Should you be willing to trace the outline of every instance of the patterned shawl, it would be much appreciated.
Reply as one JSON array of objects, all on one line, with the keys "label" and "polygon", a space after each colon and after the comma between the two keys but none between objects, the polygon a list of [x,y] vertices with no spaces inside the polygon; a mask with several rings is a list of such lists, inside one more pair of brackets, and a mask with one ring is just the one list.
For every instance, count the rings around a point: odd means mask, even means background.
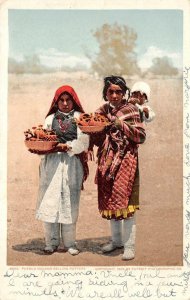
[{"label": "patterned shawl", "polygon": [[138,144],[143,142],[145,139],[145,134],[143,126],[140,122],[140,117],[138,111],[134,105],[130,104],[123,103],[119,108],[111,108],[109,104],[106,104],[100,108],[97,112],[101,113],[110,119],[116,121],[107,130],[105,137],[105,139],[99,152],[99,171],[101,172],[102,176],[106,176],[107,180],[114,178],[121,163],[121,161],[125,155],[127,151],[129,151],[134,154],[137,153]]},{"label": "patterned shawl", "polygon": [[[138,144],[143,143],[146,137],[143,125],[140,121],[140,118],[138,110],[135,106],[131,104],[123,103],[117,108],[110,109],[109,103],[108,105],[107,103],[101,107],[96,112],[101,113],[110,119],[113,123],[101,134],[99,139],[97,134],[95,143],[98,147],[98,165],[96,177],[96,182],[98,185],[98,197],[99,209],[100,211],[107,210],[114,210],[127,208],[132,191],[138,164]],[[97,140],[102,141],[98,145]]]}]

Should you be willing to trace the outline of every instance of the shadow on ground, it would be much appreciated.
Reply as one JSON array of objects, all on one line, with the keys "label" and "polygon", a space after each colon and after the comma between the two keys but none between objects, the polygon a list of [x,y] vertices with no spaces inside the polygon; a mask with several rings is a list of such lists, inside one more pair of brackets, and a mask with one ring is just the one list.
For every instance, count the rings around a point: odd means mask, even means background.
[{"label": "shadow on ground", "polygon": [[[77,240],[77,247],[80,251],[80,253],[84,253],[89,252],[95,254],[102,254],[106,256],[116,256],[121,253],[122,253],[123,249],[118,249],[110,253],[105,254],[101,252],[101,247],[108,242],[109,242],[109,237],[103,237],[99,238],[95,238],[89,239]],[[38,255],[46,255],[43,250],[45,246],[44,238],[43,240],[39,238],[37,239],[28,240],[26,244],[20,244],[11,246],[13,250],[21,252],[30,252],[34,253]]]}]

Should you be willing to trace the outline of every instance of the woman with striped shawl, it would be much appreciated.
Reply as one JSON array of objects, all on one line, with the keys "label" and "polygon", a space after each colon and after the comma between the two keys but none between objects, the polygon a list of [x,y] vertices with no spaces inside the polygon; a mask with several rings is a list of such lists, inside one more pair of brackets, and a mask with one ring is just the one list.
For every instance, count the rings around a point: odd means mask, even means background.
[{"label": "woman with striped shawl", "polygon": [[98,148],[97,157],[98,155],[98,164],[96,176],[96,181],[98,188],[98,204],[100,213],[102,217],[110,220],[112,241],[102,248],[103,253],[110,252],[118,248],[124,248],[123,260],[133,259],[135,255],[135,237],[136,233],[135,212],[139,207],[139,193],[138,150],[138,145],[144,142],[146,137],[144,129],[140,119],[139,112],[135,105],[128,103],[124,96],[127,91],[129,97],[129,90],[124,79],[119,76],[109,76],[104,79],[103,97],[106,103],[95,112],[100,113],[109,119],[111,123],[102,133],[97,133],[91,136],[91,148],[95,144]]}]

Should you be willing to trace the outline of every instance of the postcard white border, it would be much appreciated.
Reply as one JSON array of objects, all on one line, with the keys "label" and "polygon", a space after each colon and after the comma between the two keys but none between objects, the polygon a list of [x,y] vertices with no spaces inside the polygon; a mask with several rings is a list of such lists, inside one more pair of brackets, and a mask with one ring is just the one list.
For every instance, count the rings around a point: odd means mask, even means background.
[{"label": "postcard white border", "polygon": [[[1,190],[0,195],[0,206],[1,210],[0,227],[0,239],[1,243],[0,258],[1,265],[0,270],[1,285],[0,292],[0,299],[4,300],[11,299],[31,299],[35,298],[46,299],[53,299],[57,297],[54,295],[34,297],[26,295],[22,297],[19,295],[9,295],[9,290],[10,286],[7,286],[7,281],[4,276],[8,268],[6,264],[6,214],[7,192],[6,188],[7,168],[7,148],[6,144],[7,136],[7,101],[8,79],[8,9],[99,9],[174,9],[179,9],[183,11],[184,21],[184,49],[183,53],[184,65],[184,78],[183,82],[184,88],[184,106],[183,141],[184,145],[183,149],[184,153],[183,174],[184,178],[183,182],[184,192],[184,209],[183,213],[184,227],[184,263],[183,267],[162,267],[158,268],[140,267],[128,268],[128,272],[131,268],[141,277],[144,271],[145,278],[149,276],[150,280],[159,272],[159,276],[155,280],[161,280],[159,277],[163,274],[167,276],[173,274],[172,281],[182,282],[183,286],[179,285],[177,297],[171,294],[170,297],[155,295],[151,298],[148,293],[143,296],[136,295],[129,297],[130,299],[148,298],[153,300],[167,298],[173,298],[179,300],[188,300],[190,297],[186,291],[188,288],[190,291],[190,222],[185,211],[190,210],[190,167],[188,162],[190,145],[190,83],[190,17],[190,1],[186,0],[173,1],[173,0],[162,1],[148,0],[150,1],[134,0],[119,0],[115,1],[103,0],[90,1],[84,0],[62,1],[38,0],[26,1],[22,0],[8,1],[1,1],[0,12],[0,64],[1,68],[0,73],[0,126],[5,129],[0,133],[0,186]],[[37,267],[35,266],[27,270],[23,272],[37,272]],[[70,298],[67,295],[67,299],[79,299],[80,297],[76,295]],[[89,267],[83,267],[84,272],[91,272]],[[75,272],[78,268],[71,268],[70,272]],[[86,276],[81,275],[85,284],[86,282]],[[97,272],[99,268],[91,268]],[[23,269],[21,266],[20,270],[22,274]],[[116,267],[115,272],[120,272]],[[85,290],[89,289],[88,285]],[[119,298],[118,294],[115,298]],[[107,267],[105,269],[110,270]]]}]

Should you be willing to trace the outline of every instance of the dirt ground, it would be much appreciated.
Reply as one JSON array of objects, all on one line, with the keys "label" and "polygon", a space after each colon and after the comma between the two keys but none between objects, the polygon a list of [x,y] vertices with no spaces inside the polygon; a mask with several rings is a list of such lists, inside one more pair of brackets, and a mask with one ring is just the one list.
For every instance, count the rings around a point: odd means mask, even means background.
[{"label": "dirt ground", "polygon": [[[39,157],[28,152],[24,144],[24,130],[42,123],[47,112],[56,89],[63,84],[68,84],[74,87],[86,111],[93,111],[103,102],[101,93],[102,89],[102,81],[83,74],[72,76],[59,73],[55,74],[31,75],[9,75],[8,123],[8,187],[7,216],[7,264],[13,266],[157,266],[182,266],[183,228],[183,209],[182,164],[182,79],[147,80],[152,90],[151,105],[156,113],[155,121],[146,126],[147,138],[146,142],[139,147],[141,185],[140,192],[140,210],[137,214],[136,259],[127,262],[121,260],[122,250],[118,250],[108,255],[101,255],[100,250],[101,246],[109,240],[110,236],[109,221],[102,219],[99,215],[97,204],[97,193],[94,178],[96,166],[95,162],[90,162],[90,176],[85,184],[85,190],[81,193],[80,212],[77,228],[77,238],[78,246],[81,252],[78,256],[73,257],[66,253],[55,253],[49,256],[43,254],[44,238],[42,223],[35,219],[35,209],[38,186],[38,173]],[[126,79],[130,88],[135,80]]]}]

